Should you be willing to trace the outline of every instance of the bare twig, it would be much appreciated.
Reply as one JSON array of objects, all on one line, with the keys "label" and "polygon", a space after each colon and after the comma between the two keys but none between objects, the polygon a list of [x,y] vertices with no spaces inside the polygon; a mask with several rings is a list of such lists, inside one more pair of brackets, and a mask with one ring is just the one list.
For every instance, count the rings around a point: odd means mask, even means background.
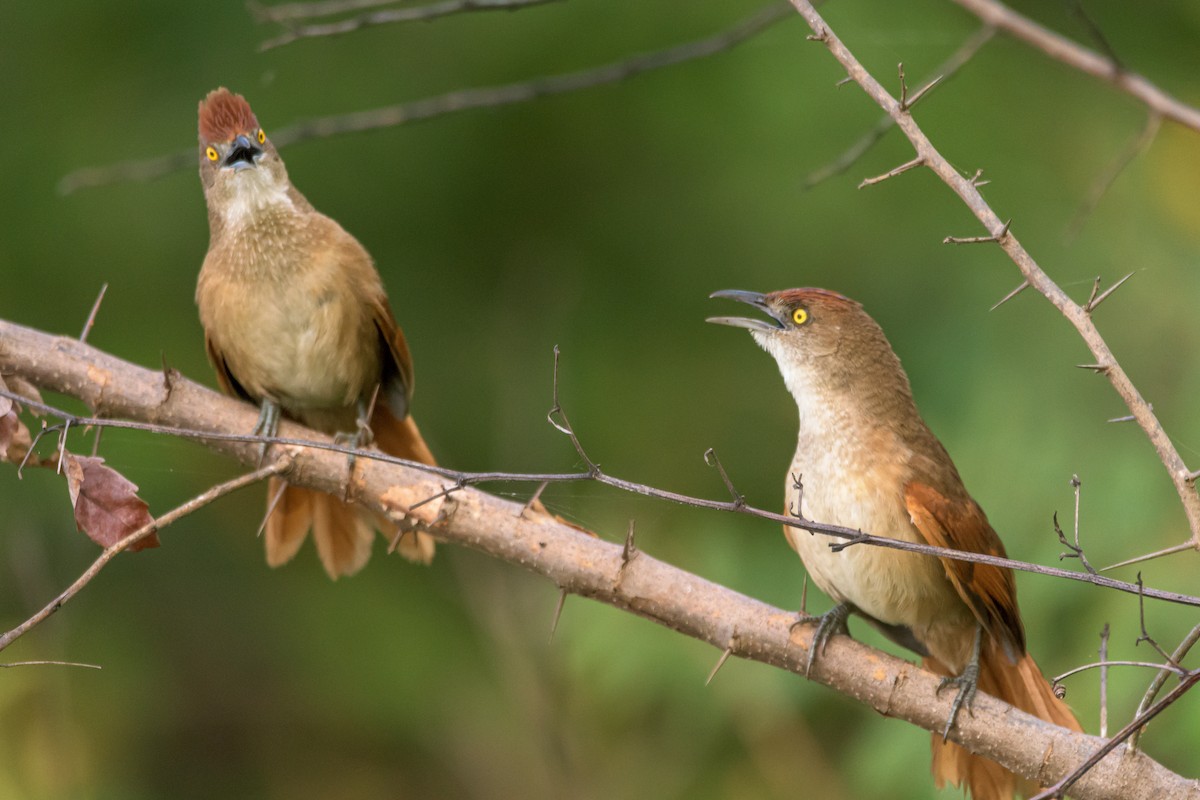
[{"label": "bare twig", "polygon": [[[1136,716],[1142,716],[1150,706],[1170,675],[1175,671],[1169,665],[1165,665],[1152,681],[1139,704]],[[1176,648],[1172,654],[1170,661],[1175,664],[1181,663],[1191,649],[1200,639],[1200,624],[1197,624]],[[1143,728],[1139,729],[1129,740],[1127,749],[1131,752],[1137,749]]]},{"label": "bare twig", "polygon": [[443,17],[468,12],[493,11],[510,11],[561,1],[557,0],[445,0],[427,5],[373,12],[334,22],[292,27],[285,33],[260,45],[260,52],[283,46],[304,38],[326,37],[339,35],[378,25],[419,21],[429,21]]},{"label": "bare twig", "polygon": [[[1070,298],[1037,263],[979,193],[974,179],[964,177],[936,148],[911,115],[904,112],[893,97],[862,65],[829,28],[809,0],[790,0],[846,71],[882,109],[890,115],[914,147],[917,157],[955,192],[988,231],[1004,231],[997,242],[1019,269],[1023,278],[1047,298],[1076,329],[1105,375],[1145,432],[1171,479],[1187,517],[1193,545],[1200,550],[1200,497],[1190,477],[1191,472],[1145,400],[1117,361],[1086,310]],[[988,0],[956,0],[965,7],[989,9],[985,21],[1003,29],[1003,23],[1012,24],[1014,15],[1006,8]],[[1123,72],[1119,79],[1122,85],[1135,80],[1134,76]],[[1196,129],[1200,131],[1200,112],[1192,110],[1196,118]],[[995,20],[997,8],[1009,15]]]},{"label": "bare twig", "polygon": [[[1000,229],[993,234],[987,236],[961,237],[948,236],[943,239],[943,244],[969,244],[992,243],[999,243],[1008,235],[1012,220],[1011,219],[1004,222]],[[1024,287],[1020,287],[1011,293],[994,306],[993,309],[997,307],[1020,291]]]},{"label": "bare twig", "polygon": [[92,580],[117,555],[168,525],[231,492],[267,477],[285,472],[290,466],[289,459],[279,459],[270,465],[214,486],[196,497],[165,514],[103,550],[100,556],[76,580],[49,603],[21,624],[0,636],[0,652],[21,636],[56,612]]},{"label": "bare twig", "polygon": [[[459,90],[427,99],[347,114],[316,118],[272,131],[272,141],[278,149],[307,140],[357,133],[397,126],[472,109],[498,107],[620,82],[645,73],[724,52],[754,37],[791,15],[786,4],[775,1],[726,30],[709,37],[653,52],[639,55],[594,68],[495,87]],[[184,168],[194,168],[197,159],[193,148],[183,152],[158,157],[78,170],[67,175],[58,183],[60,193],[69,194],[80,189],[123,182],[151,180]]]},{"label": "bare twig", "polygon": [[[1129,666],[1165,670],[1181,676],[1186,676],[1189,671],[1177,665],[1163,664],[1152,662],[1135,661],[1127,660],[1116,660],[1110,661],[1103,658],[1099,661],[1079,666],[1058,675],[1051,679],[1052,684],[1060,682],[1066,678],[1091,669],[1100,669],[1103,673],[1109,668],[1115,666]],[[1102,648],[1106,648],[1107,640],[1102,638]],[[1102,732],[1100,737],[1104,738],[1106,734]]]},{"label": "bare twig", "polygon": [[1145,727],[1155,716],[1175,702],[1200,681],[1200,669],[1187,674],[1186,678],[1164,698],[1149,709],[1140,714],[1073,771],[1051,787],[1035,796],[1030,800],[1048,800],[1065,796],[1065,792],[1100,763],[1102,759],[1135,733]]},{"label": "bare twig", "polygon": [[314,18],[354,12],[396,3],[399,0],[319,0],[315,2],[300,2],[271,5],[264,5],[252,0],[248,5],[255,18],[262,22],[285,22],[293,20]]},{"label": "bare twig", "polygon": [[1084,306],[1085,313],[1091,313],[1103,302],[1136,273],[1130,272],[1103,292],[1098,295],[1094,293],[1092,295]]},{"label": "bare twig", "polygon": [[917,157],[894,168],[883,174],[862,180],[858,186],[859,189],[880,183],[917,167],[923,166],[924,162],[921,157]]},{"label": "bare twig", "polygon": [[1070,483],[1073,488],[1075,505],[1074,510],[1074,544],[1068,541],[1057,519],[1057,511],[1053,515],[1053,526],[1060,542],[1072,552],[1059,554],[1060,561],[1067,558],[1078,558],[1086,571],[1092,574],[1098,574],[1087,559],[1080,542],[1079,533],[1080,511],[1080,498],[1081,482],[1077,475],[1073,475]]},{"label": "bare twig", "polygon": [[0,663],[0,668],[7,668],[27,666],[65,666],[99,670],[103,668],[99,665],[86,663],[51,660],[34,660],[32,661],[24,661],[18,662]]},{"label": "bare twig", "polygon": [[1105,567],[1100,570],[1102,572],[1151,560],[1161,557],[1171,555],[1183,551],[1195,549],[1193,542],[1189,540],[1175,545],[1152,552],[1134,557]]},{"label": "bare twig", "polygon": [[[1148,632],[1145,620],[1145,616],[1144,595],[1139,594],[1139,617],[1141,633],[1135,642],[1135,646],[1139,645],[1142,641],[1148,642],[1157,653],[1173,665],[1178,666],[1178,664],[1157,642]],[[1141,573],[1139,572],[1137,576],[1137,583],[1140,588],[1143,585]]]},{"label": "bare twig", "polygon": [[1179,101],[1142,76],[1125,70],[1111,58],[1092,51],[1046,28],[995,0],[955,0],[960,6],[974,14],[982,21],[1026,43],[1050,57],[1084,73],[1100,79],[1145,105],[1150,111],[1194,130],[1200,131],[1200,110]]}]

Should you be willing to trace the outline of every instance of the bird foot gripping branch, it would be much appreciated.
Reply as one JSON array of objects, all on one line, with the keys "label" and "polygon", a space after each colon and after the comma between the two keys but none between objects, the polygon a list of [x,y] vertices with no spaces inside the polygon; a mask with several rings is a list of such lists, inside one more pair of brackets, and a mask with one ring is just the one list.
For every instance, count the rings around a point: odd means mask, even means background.
[{"label": "bird foot gripping branch", "polygon": [[[907,375],[881,329],[859,304],[835,292],[807,287],[766,294],[736,290],[717,291],[710,296],[749,304],[763,317],[712,317],[708,322],[748,329],[757,343],[774,357],[800,412],[799,443],[785,482],[786,507],[803,518],[945,548],[1003,556],[1003,544],[965,488],[948,453],[922,419],[914,403]],[[924,656],[924,665],[960,688],[942,736],[948,735],[960,707],[970,704],[977,687],[1052,723],[1079,730],[1079,725],[1027,654],[1012,572],[1003,568],[868,546],[832,547],[824,538],[787,526],[784,533],[818,587],[840,602],[821,619],[809,652],[809,667],[831,634],[845,631],[845,618],[852,608],[891,640]],[[967,783],[975,797],[1010,797],[1018,784],[1017,776],[934,734],[934,768],[936,782]],[[804,475],[803,492],[792,476]]]}]

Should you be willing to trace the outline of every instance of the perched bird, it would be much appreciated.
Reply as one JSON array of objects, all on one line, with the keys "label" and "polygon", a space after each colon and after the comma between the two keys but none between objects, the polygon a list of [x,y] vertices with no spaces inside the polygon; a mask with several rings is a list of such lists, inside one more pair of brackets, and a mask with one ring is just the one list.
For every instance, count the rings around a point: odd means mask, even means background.
[{"label": "perched bird", "polygon": [[[727,289],[710,295],[754,305],[766,318],[714,317],[709,322],[749,329],[756,342],[776,359],[785,383],[799,407],[799,441],[786,483],[786,507],[804,518],[913,542],[1004,557],[1004,547],[979,505],[971,498],[946,450],[923,421],[914,403],[908,378],[880,327],[857,302],[824,289],[804,288],[765,294]],[[1046,721],[1077,731],[1081,729],[1067,706],[1057,698],[1026,649],[1013,576],[1009,569],[864,545],[835,552],[825,537],[787,526],[784,533],[816,584],[837,603],[821,618],[809,652],[809,665],[832,633],[847,633],[846,616],[858,613],[893,641],[922,655],[925,668],[944,676],[942,685],[959,687],[944,733],[933,735],[933,770],[937,785],[965,783],[976,800],[1010,799],[1015,791],[1032,790],[1004,767],[944,740],[961,705],[972,700],[976,687]]]},{"label": "perched bird", "polygon": [[[280,415],[357,444],[366,444],[369,437],[386,453],[431,465],[435,462],[409,413],[414,373],[406,341],[394,318],[378,272],[365,248],[335,221],[317,211],[291,183],[284,164],[244,97],[219,87],[199,103],[199,170],[208,210],[210,245],[199,276],[196,297],[210,361],[225,392],[261,405],[257,434],[274,435]],[[400,535],[396,523],[335,497],[272,479],[269,486],[265,539],[267,563],[275,567],[293,558],[310,528],[324,569],[334,578],[359,571],[369,559],[376,527],[390,540]],[[406,529],[398,541],[399,552],[410,560],[428,563],[434,554],[434,540],[424,532]]]}]

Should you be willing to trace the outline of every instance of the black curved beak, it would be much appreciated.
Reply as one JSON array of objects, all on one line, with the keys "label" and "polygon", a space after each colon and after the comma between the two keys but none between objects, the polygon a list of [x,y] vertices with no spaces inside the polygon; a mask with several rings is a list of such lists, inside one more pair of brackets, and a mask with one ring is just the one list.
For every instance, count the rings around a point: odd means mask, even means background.
[{"label": "black curved beak", "polygon": [[766,302],[766,296],[760,293],[741,290],[721,290],[711,293],[709,297],[735,300],[755,307],[765,314],[770,320],[740,317],[708,317],[705,322],[749,329],[774,332],[784,328],[783,322],[778,318],[778,312]]},{"label": "black curved beak", "polygon": [[257,161],[262,155],[264,151],[259,145],[243,134],[238,136],[234,139],[229,153],[223,162],[223,166],[239,170],[257,166]]}]

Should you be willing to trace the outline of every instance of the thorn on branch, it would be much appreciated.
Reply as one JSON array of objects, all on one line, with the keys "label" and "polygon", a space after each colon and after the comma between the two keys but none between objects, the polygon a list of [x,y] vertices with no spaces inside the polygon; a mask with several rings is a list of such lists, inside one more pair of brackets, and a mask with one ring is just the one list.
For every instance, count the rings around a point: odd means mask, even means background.
[{"label": "thorn on branch", "polygon": [[839,80],[835,84],[835,88],[839,88],[850,83],[854,80],[852,76],[847,75],[847,76]]},{"label": "thorn on branch", "polygon": [[948,236],[943,240],[943,244],[968,244],[991,243],[999,243],[1009,234],[1009,230],[1012,220],[1010,219],[1002,225],[999,231],[988,236],[976,237],[958,237]]},{"label": "thorn on branch", "polygon": [[560,592],[553,615],[548,642],[552,642],[554,638],[561,616],[564,607],[568,592],[564,587]]},{"label": "thorn on branch", "polygon": [[983,180],[982,177],[983,169],[979,168],[975,173],[969,180],[969,181],[973,187],[978,188],[990,184],[991,180]]},{"label": "thorn on branch", "polygon": [[549,481],[542,480],[539,484],[532,495],[519,512],[517,517],[526,518],[533,507],[539,503],[540,497],[549,484]]},{"label": "thorn on branch", "polygon": [[859,189],[878,184],[891,178],[897,176],[917,167],[925,165],[925,157],[919,156],[881,175],[865,179],[858,186]]},{"label": "thorn on branch", "polygon": [[637,556],[639,552],[635,544],[635,521],[631,519],[629,525],[627,534],[622,551],[622,571]]},{"label": "thorn on branch", "polygon": [[1115,291],[1119,288],[1134,275],[1134,272],[1130,272],[1111,286],[1105,291],[1097,296],[1097,292],[1100,282],[1100,277],[1096,278],[1091,295],[1084,307],[1085,313],[1091,314],[1095,309]]},{"label": "thorn on branch", "polygon": [[1085,369],[1093,371],[1099,374],[1107,374],[1111,369],[1111,365],[1099,364],[1077,364],[1076,367],[1081,369]]},{"label": "thorn on branch", "polygon": [[102,283],[102,285],[91,309],[79,338],[80,343],[86,343],[87,338],[95,322],[99,309],[108,287],[108,282]]},{"label": "thorn on branch", "polygon": [[827,29],[823,28],[806,36],[806,40],[819,42],[828,43],[829,39],[829,33]]},{"label": "thorn on branch", "polygon": [[1011,291],[989,309],[989,311],[994,311],[1002,305],[1015,297],[1031,285],[1028,280],[1023,280],[1015,289]]},{"label": "thorn on branch", "polygon": [[724,484],[731,496],[734,510],[739,509],[745,506],[745,497],[736,490],[725,469],[717,456],[714,448],[710,448],[705,451],[704,456],[705,463],[709,466],[717,469]]},{"label": "thorn on branch", "polygon": [[706,686],[710,685],[717,673],[724,665],[732,653],[737,641],[737,632],[735,628],[728,645],[722,653],[718,660],[705,681]]}]

